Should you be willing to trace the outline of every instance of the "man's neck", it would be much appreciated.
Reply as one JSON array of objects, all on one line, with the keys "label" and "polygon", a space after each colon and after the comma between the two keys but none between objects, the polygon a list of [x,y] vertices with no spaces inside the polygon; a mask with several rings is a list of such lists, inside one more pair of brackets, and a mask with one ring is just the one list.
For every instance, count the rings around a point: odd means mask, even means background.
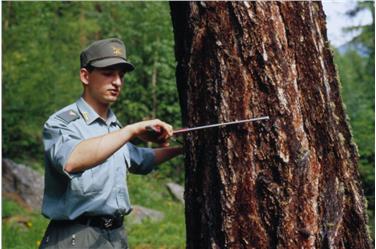
[{"label": "man's neck", "polygon": [[86,103],[91,106],[96,113],[104,120],[107,120],[109,108],[110,106],[111,105],[107,104],[100,103],[89,97],[84,95],[82,96]]}]

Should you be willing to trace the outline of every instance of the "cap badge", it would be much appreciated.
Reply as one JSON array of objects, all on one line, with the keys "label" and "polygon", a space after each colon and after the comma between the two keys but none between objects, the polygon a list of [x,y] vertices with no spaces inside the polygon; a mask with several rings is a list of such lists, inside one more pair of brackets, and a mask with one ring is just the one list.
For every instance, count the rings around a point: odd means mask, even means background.
[{"label": "cap badge", "polygon": [[122,54],[122,48],[112,47],[113,50],[113,54],[117,56],[123,55]]}]

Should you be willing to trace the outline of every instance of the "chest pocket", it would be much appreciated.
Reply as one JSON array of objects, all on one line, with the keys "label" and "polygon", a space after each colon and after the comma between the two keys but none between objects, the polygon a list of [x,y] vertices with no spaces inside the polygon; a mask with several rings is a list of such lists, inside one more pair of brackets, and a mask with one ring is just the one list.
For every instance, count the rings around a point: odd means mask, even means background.
[{"label": "chest pocket", "polygon": [[88,169],[81,173],[77,174],[72,178],[70,183],[70,187],[72,191],[77,192],[82,195],[89,195],[94,194],[100,192],[104,190],[106,185],[110,179],[112,172],[110,168],[111,166],[109,161],[113,159],[110,158],[100,165],[97,166],[90,169]]}]

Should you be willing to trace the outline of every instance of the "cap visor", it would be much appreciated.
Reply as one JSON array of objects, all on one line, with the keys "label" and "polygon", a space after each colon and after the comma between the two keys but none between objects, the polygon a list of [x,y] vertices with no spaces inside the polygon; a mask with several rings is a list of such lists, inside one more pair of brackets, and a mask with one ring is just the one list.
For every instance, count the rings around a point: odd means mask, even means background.
[{"label": "cap visor", "polygon": [[124,67],[125,71],[130,72],[128,71],[132,71],[135,69],[133,65],[123,59],[119,58],[107,58],[100,60],[91,62],[90,65],[94,67],[101,68],[107,67],[119,64],[122,64]]}]

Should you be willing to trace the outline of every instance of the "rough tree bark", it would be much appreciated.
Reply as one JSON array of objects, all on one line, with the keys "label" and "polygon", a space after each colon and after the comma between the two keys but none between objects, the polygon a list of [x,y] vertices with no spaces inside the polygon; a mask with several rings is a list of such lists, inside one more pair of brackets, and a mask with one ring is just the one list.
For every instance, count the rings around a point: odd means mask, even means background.
[{"label": "rough tree bark", "polygon": [[187,248],[350,248],[372,248],[366,226],[365,202],[357,169],[358,153],[351,134],[342,103],[337,75],[327,38],[325,24],[325,16],[320,2],[172,2],[170,5],[175,37],[175,50],[177,61],[177,82],[184,125],[190,126],[243,119],[266,115],[270,116],[272,120],[190,133],[185,137],[186,153],[186,212]]}]

